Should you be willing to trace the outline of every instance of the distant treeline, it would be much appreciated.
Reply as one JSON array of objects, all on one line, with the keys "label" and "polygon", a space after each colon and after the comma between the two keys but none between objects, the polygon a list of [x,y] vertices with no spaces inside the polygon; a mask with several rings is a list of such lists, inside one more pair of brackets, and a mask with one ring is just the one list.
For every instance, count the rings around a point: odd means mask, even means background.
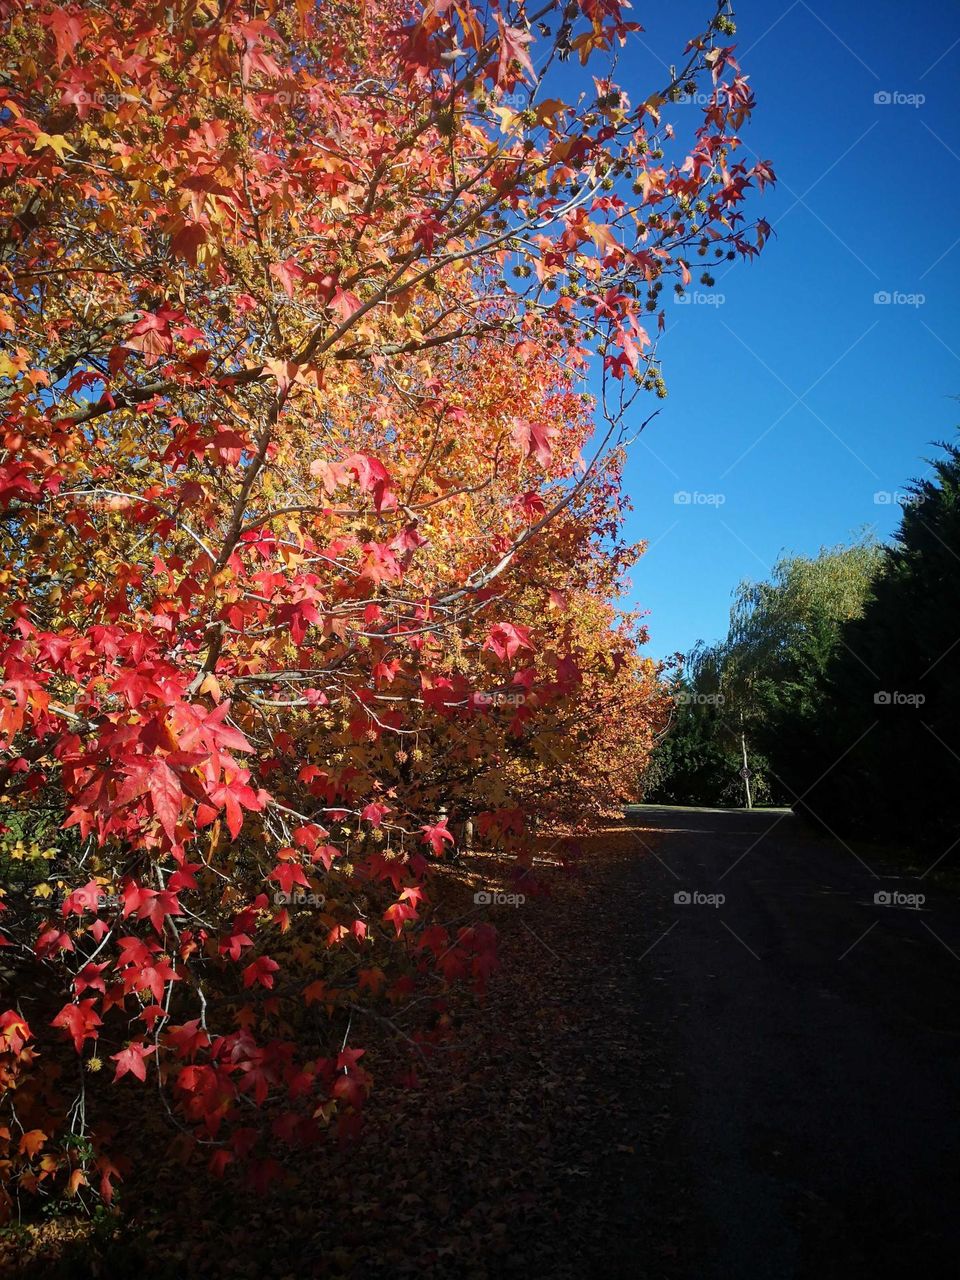
[{"label": "distant treeline", "polygon": [[960,448],[946,443],[928,478],[913,482],[906,491],[900,527],[889,547],[863,535],[851,545],[822,550],[815,558],[788,556],[778,561],[769,581],[741,584],[736,594],[727,639],[711,647],[700,646],[687,658],[677,685],[674,719],[647,772],[646,800],[653,802],[736,806],[751,802],[792,804],[835,834],[944,850],[960,833]]}]

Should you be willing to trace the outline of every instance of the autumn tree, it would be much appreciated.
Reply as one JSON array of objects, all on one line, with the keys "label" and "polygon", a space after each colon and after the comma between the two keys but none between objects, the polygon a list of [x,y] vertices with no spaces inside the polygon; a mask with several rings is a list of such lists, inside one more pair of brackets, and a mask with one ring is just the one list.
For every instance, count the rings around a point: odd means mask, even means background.
[{"label": "autumn tree", "polygon": [[[373,1081],[362,1051],[364,1017],[377,1017],[423,1048],[444,1033],[444,993],[453,981],[483,982],[494,960],[495,930],[482,917],[446,923],[429,903],[429,868],[453,846],[452,815],[470,813],[483,837],[526,857],[532,831],[628,791],[657,722],[656,671],[638,655],[639,630],[614,604],[635,551],[620,543],[622,446],[648,419],[640,397],[666,394],[656,351],[664,288],[684,289],[697,260],[754,256],[769,228],[744,219],[746,193],[772,179],[768,165],[742,160],[739,135],[754,98],[735,61],[725,3],[686,48],[671,79],[633,96],[611,79],[611,55],[639,30],[616,0],[553,4],[307,0],[134,0],[115,6],[0,0],[4,55],[0,83],[0,408],[4,417],[0,466],[0,759],[6,888],[0,1040],[8,1189],[110,1195],[123,1164],[109,1132],[109,1083],[154,1080],[183,1154],[200,1153],[217,1173],[243,1157],[261,1184],[331,1124],[349,1136]],[[708,95],[700,124],[681,145],[669,123],[671,103],[701,83]]]}]

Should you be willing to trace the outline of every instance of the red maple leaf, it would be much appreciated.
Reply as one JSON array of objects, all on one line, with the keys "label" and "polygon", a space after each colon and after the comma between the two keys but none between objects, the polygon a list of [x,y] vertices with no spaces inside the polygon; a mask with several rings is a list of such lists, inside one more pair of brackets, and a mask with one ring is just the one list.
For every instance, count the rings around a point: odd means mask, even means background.
[{"label": "red maple leaf", "polygon": [[108,962],[98,964],[88,961],[77,974],[74,980],[76,994],[81,995],[86,989],[98,990],[103,994],[106,990],[105,981],[101,975],[109,966]]},{"label": "red maple leaf", "polygon": [[455,844],[453,835],[447,828],[447,819],[445,818],[433,825],[425,825],[421,828],[423,841],[429,844],[434,854],[439,857],[443,855],[445,843]]},{"label": "red maple leaf", "polygon": [[174,1046],[179,1057],[190,1059],[195,1056],[199,1049],[206,1047],[210,1042],[209,1034],[200,1026],[199,1019],[194,1019],[180,1025],[174,1025],[167,1028],[166,1037]]},{"label": "red maple leaf", "polygon": [[295,280],[302,277],[305,273],[292,259],[270,264],[269,271],[280,283],[284,291],[288,296],[293,297]]},{"label": "red maple leaf", "polygon": [[520,448],[522,456],[526,458],[533,454],[542,467],[546,468],[552,459],[553,449],[553,440],[558,434],[558,429],[551,425],[517,418],[511,432],[511,439]]},{"label": "red maple leaf", "polygon": [[531,34],[520,29],[507,26],[498,14],[498,25],[500,33],[500,48],[497,72],[497,84],[503,83],[506,79],[511,81],[515,79],[511,69],[511,63],[515,61],[524,69],[529,72],[531,80],[536,80],[534,69],[526,49],[533,39]]},{"label": "red maple leaf", "polygon": [[173,339],[170,327],[172,323],[182,321],[185,317],[184,312],[166,307],[161,307],[157,312],[144,314],[133,326],[123,344],[128,349],[139,351],[147,358],[147,363],[154,364],[160,356],[173,352]]},{"label": "red maple leaf", "polygon": [[70,14],[63,8],[55,8],[49,16],[47,23],[54,35],[56,46],[56,55],[58,64],[62,66],[68,55],[72,55],[83,34],[83,22],[81,18]]},{"label": "red maple leaf", "polygon": [[370,801],[360,813],[361,820],[367,821],[371,823],[375,826],[379,826],[384,816],[390,812],[390,807],[385,805]]},{"label": "red maple leaf", "polygon": [[86,1038],[96,1039],[98,1035],[96,1028],[102,1024],[102,1020],[94,1010],[95,998],[86,998],[75,1004],[66,1004],[52,1021],[51,1025],[66,1030],[73,1040],[77,1053],[81,1052]]},{"label": "red maple leaf", "polygon": [[268,989],[272,989],[274,985],[274,974],[280,967],[274,960],[265,956],[259,956],[242,971],[243,986],[248,988],[254,984],[258,983]]},{"label": "red maple leaf", "polygon": [[357,296],[351,292],[341,290],[337,288],[334,292],[330,305],[333,310],[340,316],[342,321],[346,321],[361,308],[362,304]]},{"label": "red maple leaf", "polygon": [[348,457],[343,465],[354,472],[361,489],[372,494],[375,508],[379,514],[383,509],[393,509],[397,507],[397,498],[391,487],[392,479],[380,460],[358,453]]},{"label": "red maple leaf", "polygon": [[510,660],[522,647],[533,651],[534,647],[527,628],[505,622],[501,622],[493,625],[483,646],[483,650],[489,650],[502,661]]},{"label": "red maple leaf", "polygon": [[276,881],[284,895],[289,896],[295,883],[309,889],[310,883],[300,866],[288,861],[276,865],[267,878]]},{"label": "red maple leaf", "polygon": [[0,1017],[0,1050],[18,1054],[32,1036],[29,1026],[19,1013],[13,1010],[7,1010]]},{"label": "red maple leaf", "polygon": [[145,1059],[156,1051],[156,1046],[144,1046],[142,1042],[136,1041],[131,1043],[117,1054],[111,1055],[111,1059],[117,1063],[114,1079],[114,1083],[128,1073],[131,1073],[141,1081],[146,1081],[146,1070]]}]

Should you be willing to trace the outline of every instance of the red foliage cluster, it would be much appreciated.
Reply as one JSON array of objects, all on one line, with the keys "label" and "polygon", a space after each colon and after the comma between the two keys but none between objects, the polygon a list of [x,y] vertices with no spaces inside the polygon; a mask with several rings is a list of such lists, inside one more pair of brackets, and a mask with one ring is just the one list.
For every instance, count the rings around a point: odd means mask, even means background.
[{"label": "red foliage cluster", "polygon": [[[0,266],[0,872],[3,876],[0,1041],[2,1175],[9,1190],[94,1186],[107,1200],[123,1162],[112,1144],[104,1084],[156,1079],[183,1155],[199,1151],[217,1172],[243,1157],[262,1183],[277,1174],[280,1153],[356,1125],[373,1080],[357,1041],[364,1015],[376,1017],[423,1050],[447,1033],[445,994],[454,981],[482,986],[495,961],[495,931],[480,910],[468,920],[439,919],[427,881],[469,831],[528,862],[532,834],[616,804],[632,790],[664,713],[656,666],[638,653],[645,633],[614,604],[637,549],[620,541],[622,440],[636,428],[636,397],[665,390],[644,311],[663,322],[660,289],[689,283],[692,257],[754,255],[769,228],[742,220],[747,189],[773,176],[736,156],[753,95],[734,62],[723,4],[689,48],[677,78],[636,106],[606,75],[583,76],[572,106],[554,95],[569,55],[592,67],[636,30],[616,0],[584,0],[530,15],[523,4],[169,0],[102,6],[0,0],[6,72],[0,85],[0,198],[6,229]],[[670,160],[669,104],[704,76],[713,88],[688,152]],[[582,379],[594,361],[603,384],[595,402]]]}]

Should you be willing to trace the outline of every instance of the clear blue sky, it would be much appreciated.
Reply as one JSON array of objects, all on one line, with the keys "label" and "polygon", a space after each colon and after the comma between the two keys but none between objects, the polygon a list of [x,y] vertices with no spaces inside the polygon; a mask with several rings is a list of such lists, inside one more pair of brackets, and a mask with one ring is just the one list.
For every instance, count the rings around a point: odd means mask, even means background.
[{"label": "clear blue sky", "polygon": [[[778,233],[755,263],[719,264],[712,293],[725,295],[723,305],[667,303],[668,329],[659,347],[670,396],[631,454],[625,485],[634,506],[627,533],[649,541],[649,551],[634,571],[630,603],[649,610],[650,654],[662,657],[725,634],[732,590],[742,577],[764,577],[781,549],[811,554],[868,526],[887,539],[898,521],[898,506],[875,503],[876,492],[898,493],[936,451],[930,442],[953,436],[960,414],[960,310],[960,109],[960,6],[952,0],[919,4],[742,0],[736,7],[738,54],[758,97],[757,112],[742,136],[750,147],[774,164],[780,184],[754,201],[754,208]],[[654,6],[638,0],[632,14],[647,30],[617,76],[635,102],[663,83],[663,63],[680,62],[683,42],[701,28],[710,4],[684,0]],[[724,495],[724,504],[674,503],[678,491]],[[879,292],[925,295],[923,305],[874,303]],[[925,96],[921,105],[873,100],[881,93]],[[674,107],[674,121],[695,127],[696,107]],[[653,397],[640,397],[637,410],[654,404]]]}]

